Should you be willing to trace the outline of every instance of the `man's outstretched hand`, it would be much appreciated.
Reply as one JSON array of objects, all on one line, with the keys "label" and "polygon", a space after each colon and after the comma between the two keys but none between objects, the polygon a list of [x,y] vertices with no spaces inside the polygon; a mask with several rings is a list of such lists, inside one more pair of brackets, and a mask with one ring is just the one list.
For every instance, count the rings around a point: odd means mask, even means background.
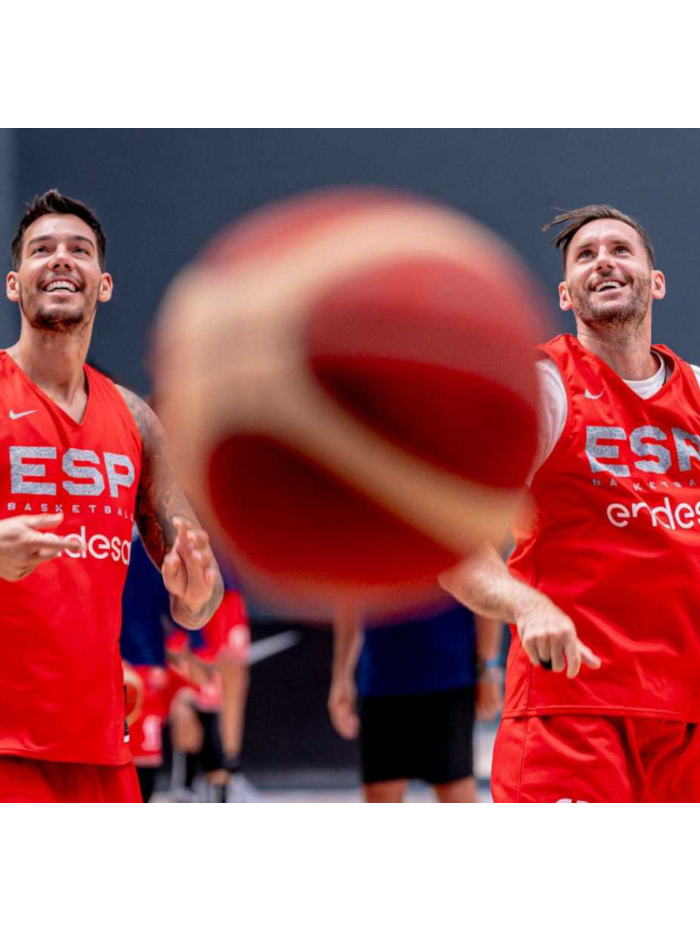
[{"label": "man's outstretched hand", "polygon": [[0,520],[0,578],[10,582],[15,582],[26,577],[34,571],[39,564],[57,557],[64,550],[75,550],[80,546],[74,539],[58,536],[51,531],[60,525],[64,517],[62,512],[49,514],[26,515]]},{"label": "man's outstretched hand", "polygon": [[547,597],[533,591],[533,596],[526,606],[521,608],[516,619],[517,629],[523,648],[533,665],[542,665],[556,673],[566,671],[568,678],[577,677],[582,664],[593,669],[600,669],[601,661],[577,636],[576,628],[572,620],[552,603]]},{"label": "man's outstretched hand", "polygon": [[196,614],[211,599],[218,574],[216,561],[210,546],[207,532],[183,518],[175,517],[173,523],[177,530],[177,538],[163,560],[162,571],[164,584],[171,595],[178,598],[191,613]]}]

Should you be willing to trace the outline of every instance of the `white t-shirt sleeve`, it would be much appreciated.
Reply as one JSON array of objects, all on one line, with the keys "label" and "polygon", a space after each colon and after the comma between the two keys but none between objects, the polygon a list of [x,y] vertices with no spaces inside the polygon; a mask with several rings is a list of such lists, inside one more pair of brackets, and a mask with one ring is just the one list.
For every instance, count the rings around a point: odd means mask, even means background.
[{"label": "white t-shirt sleeve", "polygon": [[695,375],[698,382],[699,388],[700,386],[700,366],[692,364],[690,364],[692,369],[693,369]]},{"label": "white t-shirt sleeve", "polygon": [[533,467],[527,482],[529,486],[534,475],[547,459],[553,450],[562,434],[566,421],[568,404],[564,383],[557,365],[550,358],[536,362],[536,369],[539,383],[540,403],[537,450]]}]

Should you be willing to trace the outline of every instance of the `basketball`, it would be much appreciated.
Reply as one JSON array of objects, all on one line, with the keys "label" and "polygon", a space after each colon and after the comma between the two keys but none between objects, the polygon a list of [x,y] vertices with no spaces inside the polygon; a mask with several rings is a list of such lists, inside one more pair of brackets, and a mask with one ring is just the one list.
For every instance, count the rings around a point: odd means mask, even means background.
[{"label": "basketball", "polygon": [[534,458],[537,434],[534,352],[544,311],[536,284],[508,246],[483,226],[454,210],[402,192],[338,188],[309,194],[263,208],[219,233],[169,287],[161,310],[154,354],[158,410],[169,435],[180,480],[206,525],[227,543],[235,563],[248,582],[275,600],[329,608],[340,599],[358,599],[369,608],[401,603],[433,586],[436,577],[485,541],[500,542],[522,501],[522,488]]}]

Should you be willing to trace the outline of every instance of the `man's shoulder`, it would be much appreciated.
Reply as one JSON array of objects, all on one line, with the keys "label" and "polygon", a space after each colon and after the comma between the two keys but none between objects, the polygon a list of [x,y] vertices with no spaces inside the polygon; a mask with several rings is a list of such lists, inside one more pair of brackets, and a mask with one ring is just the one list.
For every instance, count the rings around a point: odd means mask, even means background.
[{"label": "man's shoulder", "polygon": [[130,410],[134,411],[139,409],[146,404],[144,400],[133,391],[115,382],[113,384],[115,388],[123,398]]},{"label": "man's shoulder", "polygon": [[132,415],[144,444],[145,444],[163,431],[157,417],[147,402],[132,390],[114,382],[114,387],[118,391]]},{"label": "man's shoulder", "polygon": [[[691,369],[700,387],[700,364],[694,364],[676,354],[671,351],[673,355],[672,358],[683,363]],[[665,350],[667,355],[670,348],[661,346],[657,352],[664,354]],[[656,350],[656,345],[652,348]]]}]

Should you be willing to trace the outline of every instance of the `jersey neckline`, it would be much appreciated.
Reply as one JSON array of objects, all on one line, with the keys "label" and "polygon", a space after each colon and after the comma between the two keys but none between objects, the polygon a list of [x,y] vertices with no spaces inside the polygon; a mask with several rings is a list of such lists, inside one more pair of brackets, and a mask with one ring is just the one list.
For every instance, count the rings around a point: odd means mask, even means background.
[{"label": "jersey neckline", "polygon": [[87,400],[85,410],[81,421],[77,421],[38,386],[25,372],[11,356],[6,349],[0,350],[0,356],[4,357],[22,378],[33,392],[54,410],[62,416],[73,426],[77,428],[84,428],[91,406],[91,379],[89,373],[89,367],[84,363],[82,368],[86,381],[86,388]]},{"label": "jersey neckline", "polygon": [[[636,393],[628,381],[624,380],[607,362],[584,346],[575,334],[565,334],[564,337],[575,343],[580,353],[599,364],[603,375],[610,378],[627,392],[632,394],[637,399],[646,402],[656,401],[673,386],[678,378],[680,360],[669,348],[662,344],[652,344],[649,350],[659,355],[666,368],[668,374],[666,380],[653,395],[647,398],[643,398]],[[669,360],[672,366],[669,370]]]}]

